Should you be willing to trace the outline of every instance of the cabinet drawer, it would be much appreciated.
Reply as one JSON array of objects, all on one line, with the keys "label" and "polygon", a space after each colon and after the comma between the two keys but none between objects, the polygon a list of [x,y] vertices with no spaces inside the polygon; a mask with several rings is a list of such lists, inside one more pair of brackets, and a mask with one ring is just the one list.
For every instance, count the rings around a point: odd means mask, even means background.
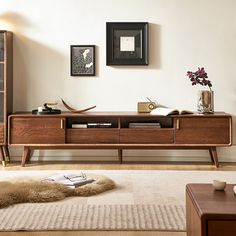
[{"label": "cabinet drawer", "polygon": [[211,145],[220,144],[224,144],[226,145],[231,143],[231,131],[230,133],[231,127],[230,122],[231,122],[230,118],[226,117],[211,118],[207,117],[208,118],[204,118],[198,117],[200,118],[179,118],[174,121],[176,130],[175,135],[175,144],[206,144]]},{"label": "cabinet drawer", "polygon": [[139,144],[137,143],[161,144],[172,144],[174,141],[174,133],[173,129],[121,129],[120,132],[120,143],[134,143]]},{"label": "cabinet drawer", "polygon": [[4,125],[2,124],[0,124],[0,143],[4,143]]},{"label": "cabinet drawer", "polygon": [[105,143],[103,144],[110,143],[119,143],[119,131],[120,130],[111,128],[103,129],[102,128],[96,129],[92,129],[87,128],[89,129],[67,129],[66,140],[67,143],[82,144],[86,144]]},{"label": "cabinet drawer", "polygon": [[230,236],[235,236],[236,234],[236,221],[234,220],[209,220],[208,223],[208,236],[221,236],[225,235]]},{"label": "cabinet drawer", "polygon": [[13,144],[61,144],[65,142],[65,131],[64,127],[65,119],[63,118],[49,118],[45,117],[35,118],[23,118],[15,117],[10,120],[10,143]]}]

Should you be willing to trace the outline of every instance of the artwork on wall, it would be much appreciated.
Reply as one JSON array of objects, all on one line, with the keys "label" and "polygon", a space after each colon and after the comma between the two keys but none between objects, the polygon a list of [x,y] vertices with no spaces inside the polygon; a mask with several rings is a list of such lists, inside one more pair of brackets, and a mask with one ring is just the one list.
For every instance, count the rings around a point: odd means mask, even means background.
[{"label": "artwork on wall", "polygon": [[71,76],[95,76],[95,45],[71,45]]},{"label": "artwork on wall", "polygon": [[106,25],[106,64],[109,65],[148,65],[148,22],[107,22]]}]

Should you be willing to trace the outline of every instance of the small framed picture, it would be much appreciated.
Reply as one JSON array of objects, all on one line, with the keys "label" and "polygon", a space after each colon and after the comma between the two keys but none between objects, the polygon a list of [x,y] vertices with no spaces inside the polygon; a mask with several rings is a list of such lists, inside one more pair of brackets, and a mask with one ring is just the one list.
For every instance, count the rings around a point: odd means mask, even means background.
[{"label": "small framed picture", "polygon": [[106,22],[106,64],[109,65],[148,65],[148,22]]},{"label": "small framed picture", "polygon": [[71,76],[95,76],[95,45],[71,45],[70,49],[71,57]]}]

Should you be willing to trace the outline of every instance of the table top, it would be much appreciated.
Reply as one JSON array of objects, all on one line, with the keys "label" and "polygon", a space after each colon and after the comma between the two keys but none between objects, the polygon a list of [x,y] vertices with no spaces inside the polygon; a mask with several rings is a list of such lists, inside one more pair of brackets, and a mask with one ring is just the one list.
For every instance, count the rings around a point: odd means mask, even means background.
[{"label": "table top", "polygon": [[[60,114],[41,115],[31,114],[33,113],[29,111],[27,112],[23,111],[21,112],[16,112],[10,115],[11,118],[11,116],[30,117],[79,117],[86,117],[90,116],[99,117],[103,116],[108,117],[144,117],[148,118],[159,117],[161,116],[159,115],[148,113],[140,113],[133,111],[129,111],[107,112],[103,111],[91,112],[92,111],[78,113],[66,112],[62,111],[62,113]],[[231,115],[224,112],[215,112],[212,114],[201,114],[197,113],[191,114],[182,115],[178,115],[162,116],[163,117],[183,117],[181,118],[188,117],[197,117],[201,118],[216,117],[231,117]]]},{"label": "table top", "polygon": [[191,199],[194,206],[200,218],[215,219],[229,219],[236,220],[236,196],[233,191],[233,188],[236,184],[227,184],[225,191],[220,191],[214,190],[212,184],[188,184],[186,187],[186,192]]}]

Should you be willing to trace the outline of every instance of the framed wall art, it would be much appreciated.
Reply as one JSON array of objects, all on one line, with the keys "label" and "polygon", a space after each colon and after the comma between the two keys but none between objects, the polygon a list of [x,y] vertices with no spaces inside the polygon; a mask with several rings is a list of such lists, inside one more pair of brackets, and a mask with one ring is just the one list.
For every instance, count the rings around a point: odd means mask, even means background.
[{"label": "framed wall art", "polygon": [[71,45],[70,49],[71,57],[71,76],[95,76],[95,45]]},{"label": "framed wall art", "polygon": [[107,22],[106,25],[106,64],[109,65],[148,65],[148,22]]}]

